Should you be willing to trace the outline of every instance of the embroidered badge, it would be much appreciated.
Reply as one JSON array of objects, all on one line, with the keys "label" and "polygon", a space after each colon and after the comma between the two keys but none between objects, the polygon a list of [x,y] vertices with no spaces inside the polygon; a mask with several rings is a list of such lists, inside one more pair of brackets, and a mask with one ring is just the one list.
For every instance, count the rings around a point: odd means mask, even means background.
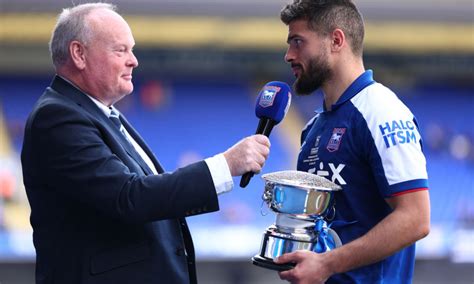
[{"label": "embroidered badge", "polygon": [[342,138],[342,137],[346,131],[346,128],[335,128],[334,127],[333,132],[326,147],[329,152],[334,152],[338,150],[340,146]]}]

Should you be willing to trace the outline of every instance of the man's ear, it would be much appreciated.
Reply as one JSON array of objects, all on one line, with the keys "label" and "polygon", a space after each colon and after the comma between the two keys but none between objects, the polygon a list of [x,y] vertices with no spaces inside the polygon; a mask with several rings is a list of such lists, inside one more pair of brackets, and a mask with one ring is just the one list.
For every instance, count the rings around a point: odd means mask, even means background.
[{"label": "man's ear", "polygon": [[84,69],[86,65],[85,54],[85,47],[81,42],[77,41],[72,41],[69,46],[69,51],[71,59],[71,60],[77,69],[82,70]]},{"label": "man's ear", "polygon": [[332,32],[331,37],[331,50],[337,52],[341,50],[342,48],[346,43],[345,35],[343,31],[340,29],[336,29]]}]

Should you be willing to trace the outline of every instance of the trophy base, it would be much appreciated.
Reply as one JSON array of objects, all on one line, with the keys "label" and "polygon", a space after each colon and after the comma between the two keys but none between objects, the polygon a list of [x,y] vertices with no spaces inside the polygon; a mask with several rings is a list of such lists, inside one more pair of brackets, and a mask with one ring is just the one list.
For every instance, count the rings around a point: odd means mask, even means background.
[{"label": "trophy base", "polygon": [[274,260],[257,255],[252,258],[252,263],[257,266],[277,271],[284,271],[292,269],[296,266],[294,265],[296,264],[292,263],[278,264],[272,261]]}]

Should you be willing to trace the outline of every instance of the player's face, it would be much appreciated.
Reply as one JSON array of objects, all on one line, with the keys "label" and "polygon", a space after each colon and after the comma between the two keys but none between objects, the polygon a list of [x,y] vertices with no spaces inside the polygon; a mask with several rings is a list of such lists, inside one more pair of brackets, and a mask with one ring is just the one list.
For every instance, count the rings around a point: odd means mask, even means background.
[{"label": "player's face", "polygon": [[116,102],[133,91],[132,74],[132,70],[138,66],[138,62],[133,53],[132,49],[135,43],[130,28],[120,15],[108,10],[104,10],[96,12],[102,14],[95,19],[91,20],[91,28],[94,32],[90,41],[86,46],[86,66],[84,70],[84,76],[88,85],[88,88],[92,95],[108,105],[112,104]]},{"label": "player's face", "polygon": [[327,45],[327,38],[322,36],[310,29],[306,20],[295,20],[289,24],[288,41],[287,39],[288,47],[284,60],[290,63],[294,75],[296,78],[294,85],[295,92],[301,95],[306,95],[310,94],[322,86],[329,81],[332,75],[331,69],[328,62],[328,57],[329,51]]}]

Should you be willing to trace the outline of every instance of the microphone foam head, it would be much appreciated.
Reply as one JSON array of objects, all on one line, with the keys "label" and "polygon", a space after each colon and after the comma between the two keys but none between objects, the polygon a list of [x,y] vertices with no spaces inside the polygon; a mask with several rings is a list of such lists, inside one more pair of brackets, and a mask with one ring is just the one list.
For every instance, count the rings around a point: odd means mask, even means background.
[{"label": "microphone foam head", "polygon": [[283,82],[277,81],[273,81],[268,83],[263,87],[258,96],[256,106],[255,113],[258,118],[268,118],[274,120],[277,125],[282,119],[283,119],[287,112],[291,103],[291,90],[289,85]]}]

